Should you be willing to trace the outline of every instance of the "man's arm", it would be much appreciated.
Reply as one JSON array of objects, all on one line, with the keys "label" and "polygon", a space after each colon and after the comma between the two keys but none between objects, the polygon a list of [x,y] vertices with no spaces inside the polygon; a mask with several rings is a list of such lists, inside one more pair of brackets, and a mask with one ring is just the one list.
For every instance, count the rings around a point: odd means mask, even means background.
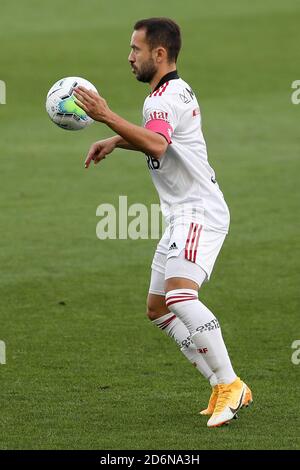
[{"label": "man's arm", "polygon": [[85,162],[85,168],[88,168],[91,162],[94,161],[94,164],[97,164],[113,151],[116,147],[125,149],[130,150],[138,150],[126,141],[121,137],[121,136],[117,135],[112,137],[98,141],[92,144],[90,148],[87,156]]},{"label": "man's arm", "polygon": [[140,150],[128,142],[122,137],[119,135],[118,135],[114,137],[116,146],[116,148],[120,148],[128,150],[137,151],[139,151]]},{"label": "man's arm", "polygon": [[83,87],[77,87],[74,91],[76,102],[89,116],[95,120],[106,124],[120,136],[124,139],[119,144],[126,146],[128,144],[137,150],[154,157],[159,158],[164,154],[167,148],[168,144],[166,140],[162,135],[129,122],[110,110],[105,100],[96,93]]},{"label": "man's arm", "polygon": [[111,111],[110,111],[104,121],[108,126],[123,138],[123,142],[127,142],[127,144],[131,145],[134,149],[150,155],[156,158],[160,158],[165,153],[168,144],[166,140],[162,135],[131,123]]}]

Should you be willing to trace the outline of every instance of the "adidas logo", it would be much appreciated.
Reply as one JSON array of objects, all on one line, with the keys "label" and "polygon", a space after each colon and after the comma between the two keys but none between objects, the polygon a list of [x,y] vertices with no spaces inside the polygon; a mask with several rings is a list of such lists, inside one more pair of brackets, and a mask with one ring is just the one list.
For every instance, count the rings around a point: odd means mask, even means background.
[{"label": "adidas logo", "polygon": [[175,242],[169,247],[169,250],[178,249],[178,248]]}]

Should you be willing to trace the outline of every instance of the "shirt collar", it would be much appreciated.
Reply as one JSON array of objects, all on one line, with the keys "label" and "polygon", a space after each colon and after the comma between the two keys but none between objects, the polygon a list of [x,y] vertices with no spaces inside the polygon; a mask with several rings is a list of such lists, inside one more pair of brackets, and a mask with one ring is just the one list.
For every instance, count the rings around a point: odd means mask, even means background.
[{"label": "shirt collar", "polygon": [[179,79],[180,78],[177,72],[177,70],[173,70],[175,71],[172,71],[163,76],[155,88],[152,92],[152,93],[156,91],[165,83],[170,80],[177,79]]}]

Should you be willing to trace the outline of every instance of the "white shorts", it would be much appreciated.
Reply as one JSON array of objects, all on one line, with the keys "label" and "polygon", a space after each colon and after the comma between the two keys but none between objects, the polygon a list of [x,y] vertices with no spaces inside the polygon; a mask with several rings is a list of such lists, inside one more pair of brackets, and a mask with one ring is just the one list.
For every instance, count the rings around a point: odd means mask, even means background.
[{"label": "white shorts", "polygon": [[164,287],[165,280],[174,277],[183,277],[191,280],[197,283],[200,287],[202,283],[209,280],[216,260],[227,234],[206,229],[203,225],[193,222],[184,222],[167,227],[164,234],[157,247],[152,264],[152,272],[149,292],[158,295],[164,295],[165,292]]}]

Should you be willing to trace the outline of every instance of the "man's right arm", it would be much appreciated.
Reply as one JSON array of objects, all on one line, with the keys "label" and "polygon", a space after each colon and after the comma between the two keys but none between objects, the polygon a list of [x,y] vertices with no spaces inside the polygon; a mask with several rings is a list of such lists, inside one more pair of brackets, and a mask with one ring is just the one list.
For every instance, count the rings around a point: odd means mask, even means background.
[{"label": "man's right arm", "polygon": [[122,148],[127,150],[140,151],[120,136],[116,134],[116,136],[106,139],[101,140],[94,143],[90,148],[87,156],[85,162],[85,168],[88,168],[91,162],[94,161],[94,164],[97,164],[109,154],[112,153],[115,148]]}]

